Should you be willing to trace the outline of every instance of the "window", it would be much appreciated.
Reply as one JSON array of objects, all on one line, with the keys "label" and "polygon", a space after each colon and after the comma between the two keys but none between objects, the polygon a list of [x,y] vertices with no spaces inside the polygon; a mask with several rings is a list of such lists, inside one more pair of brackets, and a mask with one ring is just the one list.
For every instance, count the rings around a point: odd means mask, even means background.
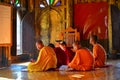
[{"label": "window", "polygon": [[40,4],[40,8],[45,8],[47,6],[60,6],[61,4],[61,0],[44,0],[46,1],[41,1]]},{"label": "window", "polygon": [[21,22],[19,13],[18,12],[17,10],[17,20],[16,18],[17,22],[17,25],[16,23],[17,27],[17,32],[16,30],[17,34],[16,32],[17,36],[17,55],[21,55],[22,53],[22,27],[20,25]]}]

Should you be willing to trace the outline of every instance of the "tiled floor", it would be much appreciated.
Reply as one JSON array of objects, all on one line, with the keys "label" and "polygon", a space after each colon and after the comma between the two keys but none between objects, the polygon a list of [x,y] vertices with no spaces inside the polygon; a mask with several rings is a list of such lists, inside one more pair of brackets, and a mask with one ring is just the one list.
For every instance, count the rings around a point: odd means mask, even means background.
[{"label": "tiled floor", "polygon": [[120,60],[111,60],[107,61],[107,64],[113,65],[111,66],[106,68],[102,68],[91,71],[82,72],[78,71],[55,71],[39,72],[31,72],[33,73],[25,72],[21,71],[21,70],[26,68],[25,63],[23,64],[12,64],[11,67],[7,68],[0,69],[0,80],[120,80]]}]

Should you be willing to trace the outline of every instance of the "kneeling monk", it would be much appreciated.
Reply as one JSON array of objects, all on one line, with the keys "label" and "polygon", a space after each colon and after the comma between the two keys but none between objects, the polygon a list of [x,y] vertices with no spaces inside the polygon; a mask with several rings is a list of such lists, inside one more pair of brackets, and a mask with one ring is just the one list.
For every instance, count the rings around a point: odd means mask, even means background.
[{"label": "kneeling monk", "polygon": [[72,62],[68,64],[69,67],[74,69],[77,70],[85,71],[88,70],[92,70],[94,67],[94,59],[91,52],[89,52],[91,51],[86,48],[82,48],[80,44],[78,43],[80,42],[75,42],[73,45],[73,47],[76,53],[72,61],[70,61]]},{"label": "kneeling monk", "polygon": [[44,46],[43,42],[40,40],[39,39],[36,43],[36,46],[38,50],[40,50],[38,57],[36,62],[31,62],[28,66],[28,71],[32,72],[33,71],[44,71],[54,68],[56,68],[57,62],[57,60],[56,55],[54,51],[51,47],[47,46]]}]

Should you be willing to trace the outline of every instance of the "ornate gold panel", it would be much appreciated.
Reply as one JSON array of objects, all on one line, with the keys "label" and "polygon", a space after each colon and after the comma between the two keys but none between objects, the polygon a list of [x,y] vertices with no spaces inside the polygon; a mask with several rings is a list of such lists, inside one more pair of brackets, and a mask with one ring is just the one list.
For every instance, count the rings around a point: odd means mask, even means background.
[{"label": "ornate gold panel", "polygon": [[[36,38],[41,38],[45,45],[48,45],[50,43],[55,43],[55,40],[60,38],[58,38],[58,34],[64,29],[70,26],[71,26],[72,22],[71,23],[72,19],[72,15],[71,17],[72,13],[72,9],[68,7],[72,7],[71,4],[71,0],[54,0],[57,1],[61,1],[61,5],[59,6],[55,6],[54,4],[50,5],[45,3],[47,3],[46,0],[37,0],[35,7],[35,18],[36,34]],[[43,4],[41,8],[40,5],[40,4]]]},{"label": "ornate gold panel", "polygon": [[57,38],[57,36],[60,32],[62,28],[62,24],[63,26],[62,21],[62,16],[58,13],[60,12],[55,11],[57,10],[46,8],[48,9],[44,10],[42,14],[41,14],[38,23],[39,21],[40,31],[41,38],[43,41],[45,45],[46,43],[46,46],[49,42],[54,43]]}]

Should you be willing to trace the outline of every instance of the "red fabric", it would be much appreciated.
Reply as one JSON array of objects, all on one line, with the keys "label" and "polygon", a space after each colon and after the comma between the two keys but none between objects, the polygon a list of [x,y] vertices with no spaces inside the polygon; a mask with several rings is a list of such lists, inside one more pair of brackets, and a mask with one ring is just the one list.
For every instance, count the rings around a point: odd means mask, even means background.
[{"label": "red fabric", "polygon": [[99,2],[101,3],[93,3],[79,4],[75,4],[74,7],[74,26],[80,31],[81,37],[80,35],[81,39],[89,39],[87,38],[91,35],[89,34],[93,34],[97,35],[100,39],[107,39],[108,37],[107,33],[108,27],[107,28],[108,24],[108,3],[104,2]]},{"label": "red fabric", "polygon": [[57,68],[58,68],[63,65],[67,65],[67,56],[61,48],[58,47],[54,49],[56,54],[57,60]]},{"label": "red fabric", "polygon": [[63,52],[67,55],[67,64],[69,64],[72,60],[74,56],[75,52],[74,54],[70,48],[65,48],[67,49]]},{"label": "red fabric", "polygon": [[60,48],[58,47],[54,49],[57,57],[57,68],[58,68],[63,65],[66,65],[71,62],[74,56],[74,53],[68,48],[64,51]]}]

